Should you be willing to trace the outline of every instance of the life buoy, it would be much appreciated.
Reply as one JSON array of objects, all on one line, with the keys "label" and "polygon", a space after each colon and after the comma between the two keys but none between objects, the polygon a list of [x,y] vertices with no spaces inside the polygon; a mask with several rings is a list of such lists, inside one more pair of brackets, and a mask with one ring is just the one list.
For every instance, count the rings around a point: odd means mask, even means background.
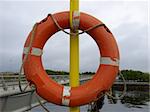
[{"label": "life buoy", "polygon": [[[42,60],[41,57],[43,48],[47,40],[55,33],[59,31],[58,27],[56,25],[51,17],[47,17],[42,23],[37,26],[37,28],[33,42],[32,47],[25,63],[24,64],[24,70],[27,80],[35,85],[37,93],[43,98],[49,102],[59,105],[64,105],[72,107],[76,106],[80,106],[88,103],[93,101],[101,92],[109,90],[109,89],[112,85],[117,75],[119,68],[119,53],[118,49],[117,44],[111,32],[110,32],[106,26],[96,28],[87,32],[96,42],[99,48],[101,57],[100,60],[100,65],[96,73],[92,79],[81,85],[77,87],[73,87],[65,86],[59,84],[50,78],[45,71],[42,64]],[[103,23],[102,22],[95,18],[87,14],[81,12],[80,17],[80,22],[79,29],[81,30],[85,30],[97,24]],[[59,13],[53,14],[53,16],[61,27],[64,29],[66,29],[70,28],[69,19],[69,12],[61,12]],[[31,37],[31,33],[30,33],[25,43],[24,49],[24,53],[23,57],[26,53]]]}]

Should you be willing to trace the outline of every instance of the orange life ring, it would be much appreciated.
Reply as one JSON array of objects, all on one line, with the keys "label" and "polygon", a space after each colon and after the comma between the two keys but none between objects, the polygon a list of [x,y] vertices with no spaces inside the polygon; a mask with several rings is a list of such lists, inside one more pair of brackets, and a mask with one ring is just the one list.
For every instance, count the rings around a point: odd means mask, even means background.
[{"label": "orange life ring", "polygon": [[[100,50],[101,59],[99,68],[93,78],[85,83],[77,87],[73,87],[65,86],[59,84],[50,78],[45,71],[42,64],[41,58],[42,50],[47,40],[55,33],[59,30],[50,16],[38,25],[30,52],[26,61],[24,64],[24,70],[26,77],[28,81],[35,84],[37,93],[43,98],[49,102],[60,105],[64,105],[72,107],[76,106],[80,106],[88,103],[93,101],[101,92],[109,90],[109,89],[112,85],[117,75],[119,68],[119,53],[118,49],[117,44],[112,34],[108,29],[107,27],[101,26],[103,27],[98,27],[94,29],[87,32],[96,42]],[[81,30],[85,30],[95,25],[102,23],[102,22],[95,18],[89,15],[84,13],[80,13],[80,22],[79,29]],[[69,19],[69,12],[61,12],[59,13],[53,14],[53,16],[61,27],[64,29],[66,29],[70,28]],[[31,33],[30,33],[26,41],[24,50],[24,54],[25,54],[30,40],[31,38]]]}]

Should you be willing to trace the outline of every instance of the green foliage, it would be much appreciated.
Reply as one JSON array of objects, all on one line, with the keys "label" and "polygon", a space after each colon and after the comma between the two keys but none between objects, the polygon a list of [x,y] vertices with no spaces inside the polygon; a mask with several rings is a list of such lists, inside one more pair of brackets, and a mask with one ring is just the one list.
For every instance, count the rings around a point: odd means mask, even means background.
[{"label": "green foliage", "polygon": [[[53,75],[69,75],[69,72],[63,71],[57,71],[46,69],[48,70],[44,70],[48,73],[46,74]],[[94,75],[96,73],[94,72],[82,72],[84,73],[80,73],[80,75],[85,75],[83,74],[88,75]]]},{"label": "green foliage", "polygon": [[68,75],[70,73],[63,71],[56,71],[50,70],[46,70],[47,74],[52,75]]},{"label": "green foliage", "polygon": [[[149,82],[149,78],[150,74],[148,73],[144,73],[140,71],[128,70],[122,70],[121,72],[126,80],[132,80],[142,82]],[[122,79],[119,75],[119,79],[122,80]]]},{"label": "green foliage", "polygon": [[[150,74],[148,73],[144,73],[140,71],[128,70],[122,70],[121,72],[126,80],[129,80],[141,82],[149,82],[149,80],[150,76],[149,78]],[[46,70],[47,74],[52,75],[69,75],[69,73],[64,71],[58,71],[50,70]],[[93,75],[96,73],[92,72],[85,72],[83,73],[79,74],[81,75]],[[119,79],[122,80],[122,79],[119,75]]]}]

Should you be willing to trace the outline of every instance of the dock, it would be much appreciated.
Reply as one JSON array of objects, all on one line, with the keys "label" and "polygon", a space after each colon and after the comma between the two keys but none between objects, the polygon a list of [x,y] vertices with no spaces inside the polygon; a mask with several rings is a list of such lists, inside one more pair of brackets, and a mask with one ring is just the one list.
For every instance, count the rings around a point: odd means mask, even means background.
[{"label": "dock", "polygon": [[[39,106],[39,103],[36,97],[35,96],[35,90],[28,88],[27,89],[25,92],[20,92],[18,85],[18,76],[14,76],[8,77],[9,76],[4,77],[0,76],[0,82],[1,80],[0,87],[0,112],[7,112],[11,111],[16,112],[20,112],[29,110],[37,106]],[[51,77],[60,84],[67,85],[69,85],[69,82],[68,75],[55,75]],[[149,82],[140,82],[126,81],[126,85],[128,86],[130,85],[139,86],[146,86],[150,87],[150,86]],[[93,76],[88,75],[82,76],[80,76],[80,82],[83,83],[91,79]],[[115,83],[114,81],[114,86],[123,86],[124,83],[121,81],[116,81]],[[24,88],[27,83],[24,76],[20,79],[22,79],[22,85]],[[41,102],[45,103],[47,102],[43,99],[39,97],[39,98],[41,101]]]}]

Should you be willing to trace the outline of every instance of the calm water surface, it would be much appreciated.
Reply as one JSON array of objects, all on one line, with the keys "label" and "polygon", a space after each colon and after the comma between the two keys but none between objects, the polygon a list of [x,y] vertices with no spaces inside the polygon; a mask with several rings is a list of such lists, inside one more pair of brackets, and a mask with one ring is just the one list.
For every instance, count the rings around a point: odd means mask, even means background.
[{"label": "calm water surface", "polygon": [[[102,109],[101,108],[101,112],[149,112],[150,101],[149,96],[149,92],[148,90],[144,90],[140,91],[137,90],[131,91],[132,90],[128,91],[127,92],[125,96],[122,100],[112,100],[106,96],[105,95],[105,99],[104,103],[105,103]],[[48,103],[44,105],[48,106],[46,107],[52,112],[69,112],[69,108],[67,107],[59,106],[52,104]],[[32,108],[32,112],[43,112],[43,109],[41,107],[37,107],[33,109]],[[87,112],[88,109],[88,105],[80,107],[80,112]],[[113,93],[113,95],[117,96],[121,94],[121,92],[120,91],[114,90]]]}]

